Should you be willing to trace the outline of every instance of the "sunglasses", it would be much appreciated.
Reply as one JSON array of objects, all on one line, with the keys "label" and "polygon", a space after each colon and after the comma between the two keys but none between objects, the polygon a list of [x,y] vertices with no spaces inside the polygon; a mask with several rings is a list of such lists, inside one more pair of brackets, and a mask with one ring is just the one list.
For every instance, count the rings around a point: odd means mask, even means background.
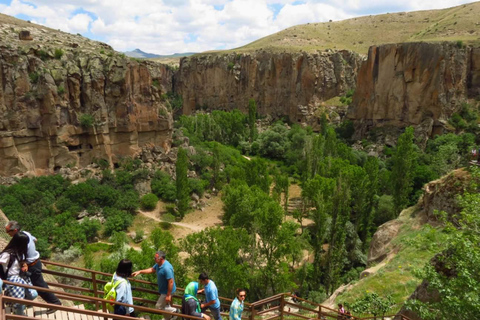
[{"label": "sunglasses", "polygon": [[239,295],[239,297],[246,297],[246,295]]}]

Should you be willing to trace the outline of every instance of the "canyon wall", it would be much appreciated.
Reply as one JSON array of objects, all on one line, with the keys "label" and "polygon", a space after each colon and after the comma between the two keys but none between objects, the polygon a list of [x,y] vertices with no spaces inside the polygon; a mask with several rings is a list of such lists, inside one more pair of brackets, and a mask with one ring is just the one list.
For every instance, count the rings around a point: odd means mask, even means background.
[{"label": "canyon wall", "polygon": [[349,90],[355,87],[357,70],[363,60],[358,54],[348,51],[313,53],[270,53],[262,51],[249,54],[212,54],[183,58],[174,81],[174,91],[183,97],[183,114],[190,114],[196,110],[201,109],[231,110],[236,109],[247,112],[249,99],[255,99],[257,106],[257,110],[260,115],[270,115],[274,118],[287,117],[293,122],[305,122],[308,115],[324,101],[337,96],[343,95]]},{"label": "canyon wall", "polygon": [[461,104],[468,98],[480,97],[480,48],[463,47],[460,43],[449,43],[408,43],[374,46],[370,48],[367,61],[361,66],[358,74],[355,94],[347,115],[355,124],[357,138],[364,137],[367,132],[374,128],[384,127],[389,128],[403,128],[411,125],[416,127],[417,138],[424,140],[442,132],[450,116],[461,108]]},{"label": "canyon wall", "polygon": [[139,62],[114,52],[109,46],[78,36],[53,32],[31,28],[33,38],[41,41],[20,41],[14,38],[0,43],[0,175],[10,175],[20,173],[43,174],[53,172],[64,166],[85,166],[98,159],[106,159],[112,166],[122,157],[133,156],[141,151],[142,146],[150,144],[169,148],[173,126],[172,114],[161,95],[171,90],[173,72],[166,66],[149,62]]}]

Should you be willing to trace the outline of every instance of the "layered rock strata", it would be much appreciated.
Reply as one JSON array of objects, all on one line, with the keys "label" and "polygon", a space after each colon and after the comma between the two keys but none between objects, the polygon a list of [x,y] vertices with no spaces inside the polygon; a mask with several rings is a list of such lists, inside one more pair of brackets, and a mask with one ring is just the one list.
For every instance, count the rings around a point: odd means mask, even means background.
[{"label": "layered rock strata", "polygon": [[416,127],[416,136],[421,140],[425,140],[437,134],[442,133],[445,123],[452,114],[460,109],[461,105],[466,99],[480,96],[480,48],[463,47],[456,43],[404,43],[374,46],[369,49],[368,59],[360,68],[357,79],[356,90],[347,117],[355,122],[357,138],[362,138],[370,129],[381,127],[403,128],[411,125]]},{"label": "layered rock strata", "polygon": [[[12,40],[0,43],[0,175],[10,175],[20,173],[42,174],[51,172],[66,166],[85,166],[98,159],[106,159],[112,165],[121,158],[139,153],[143,145],[157,145],[169,149],[173,124],[171,113],[161,95],[171,90],[173,73],[167,66],[146,62],[139,62],[114,52],[109,46],[88,40],[83,37],[57,33],[31,27],[31,32],[34,40],[27,43]],[[47,44],[40,42],[43,36]]]},{"label": "layered rock strata", "polygon": [[183,114],[190,114],[198,109],[205,109],[230,110],[237,109],[248,112],[248,101],[253,98],[257,104],[257,110],[260,115],[270,115],[274,118],[287,117],[293,122],[305,122],[309,114],[324,101],[337,96],[343,95],[349,90],[355,87],[357,71],[363,59],[357,54],[349,51],[327,52],[310,54],[303,52],[294,54],[290,53],[268,53],[263,51],[250,54],[241,54],[205,55],[183,58],[174,81],[174,91],[183,97]]}]

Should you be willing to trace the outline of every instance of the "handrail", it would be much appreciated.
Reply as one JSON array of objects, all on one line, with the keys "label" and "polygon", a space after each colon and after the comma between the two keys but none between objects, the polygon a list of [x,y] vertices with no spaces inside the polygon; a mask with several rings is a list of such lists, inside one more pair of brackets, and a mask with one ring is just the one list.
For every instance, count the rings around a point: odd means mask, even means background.
[{"label": "handrail", "polygon": [[[256,315],[261,315],[270,312],[280,312],[280,318],[283,319],[283,315],[291,315],[292,313],[284,310],[287,305],[311,313],[316,313],[315,317],[309,317],[309,319],[318,319],[325,317],[336,318],[341,315],[338,311],[329,307],[298,297],[294,297],[302,302],[315,306],[313,309],[299,304],[295,304],[285,300],[286,297],[293,297],[290,293],[281,293],[260,300],[252,303],[244,302],[244,313],[250,313],[248,319],[254,320]],[[92,283],[93,289],[74,287],[64,284],[47,282],[48,285],[73,290],[92,293],[94,298],[99,299],[94,304],[98,304],[103,300],[97,297],[103,297],[104,291],[97,288],[98,284],[104,284],[109,281],[97,278],[97,276],[112,277],[112,274],[84,268],[71,266],[56,262],[45,260],[40,261],[46,265],[51,265],[83,272],[90,273],[91,277],[85,276],[73,275],[57,271],[45,269],[43,272],[57,276],[66,277]],[[129,278],[129,281],[157,288],[157,283],[139,279]],[[136,291],[158,295],[158,291],[136,286]],[[222,307],[228,307],[233,300],[225,297],[219,297]],[[156,301],[138,297],[133,297],[134,301],[137,301],[154,305]],[[270,303],[279,301],[277,306],[259,311],[255,309],[263,307]],[[351,319],[364,320],[374,319],[376,317],[369,317],[361,318],[352,316]],[[182,299],[182,295],[173,295],[173,298]],[[406,320],[412,320],[407,317],[402,315],[395,315],[403,317]],[[180,287],[176,287],[180,292],[185,290]],[[177,305],[172,303],[174,307],[181,307]],[[44,288],[39,289],[43,291],[48,291]],[[298,314],[294,314],[298,316],[305,317]],[[55,293],[59,292],[51,290]],[[229,303],[221,303],[225,301]],[[314,309],[318,307],[318,310]]]},{"label": "handrail", "polygon": [[[79,313],[102,316],[103,317],[108,314],[110,318],[112,314],[106,313],[106,303],[112,303],[127,307],[131,307],[138,311],[164,315],[178,316],[178,313],[174,313],[158,309],[149,308],[141,306],[128,304],[119,302],[113,302],[99,298],[81,295],[65,292],[61,292],[41,287],[28,285],[4,280],[5,284],[34,289],[40,291],[55,293],[63,299],[69,300],[93,303],[97,302],[102,304],[102,308],[103,312],[84,310],[58,305],[38,302],[29,300],[21,299],[0,295],[4,301],[15,303],[25,304],[42,307]],[[190,319],[198,319],[197,317],[185,315],[182,315],[183,318]],[[121,319],[131,320],[131,317],[115,315]]]}]

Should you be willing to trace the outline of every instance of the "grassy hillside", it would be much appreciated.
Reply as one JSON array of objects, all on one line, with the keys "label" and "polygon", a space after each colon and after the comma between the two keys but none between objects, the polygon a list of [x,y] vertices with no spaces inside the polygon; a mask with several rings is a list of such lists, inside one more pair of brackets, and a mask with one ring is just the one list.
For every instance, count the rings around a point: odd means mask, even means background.
[{"label": "grassy hillside", "polygon": [[364,295],[370,293],[376,293],[383,298],[390,294],[396,304],[389,313],[393,313],[398,312],[408,298],[421,282],[421,280],[415,277],[415,272],[423,267],[437,253],[441,252],[444,247],[443,234],[439,232],[434,232],[433,228],[429,225],[422,225],[419,218],[420,214],[417,206],[413,206],[403,211],[397,219],[402,222],[398,235],[389,243],[389,252],[388,257],[378,265],[371,266],[372,274],[354,282],[352,286],[337,296],[336,302],[350,304]]},{"label": "grassy hillside", "polygon": [[359,17],[341,21],[318,23],[312,23],[294,26],[251,43],[245,46],[231,50],[237,52],[247,52],[261,49],[272,51],[305,51],[310,52],[318,50],[335,49],[349,49],[366,55],[370,46],[389,43],[425,41],[461,41],[465,44],[480,45],[480,1],[460,6],[441,10],[392,13]]}]

